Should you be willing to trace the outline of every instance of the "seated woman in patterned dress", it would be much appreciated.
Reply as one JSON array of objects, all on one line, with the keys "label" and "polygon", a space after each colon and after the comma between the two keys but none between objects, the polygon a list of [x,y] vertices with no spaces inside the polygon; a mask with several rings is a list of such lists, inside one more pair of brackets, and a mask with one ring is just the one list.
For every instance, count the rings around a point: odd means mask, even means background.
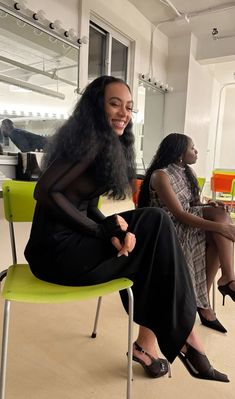
[{"label": "seated woman in patterned dress", "polygon": [[228,294],[235,302],[235,282],[233,252],[233,243],[235,239],[235,228],[223,203],[209,201],[208,205],[200,203],[199,188],[195,174],[189,165],[194,164],[197,159],[197,151],[191,138],[183,134],[173,133],[163,139],[147,171],[141,190],[138,203],[139,207],[150,206],[163,208],[171,218],[175,226],[190,272],[197,300],[198,311],[202,324],[208,327],[223,332],[227,331],[219,322],[209,304],[209,291],[219,267],[221,267],[221,276],[218,282],[218,288],[224,297]]}]

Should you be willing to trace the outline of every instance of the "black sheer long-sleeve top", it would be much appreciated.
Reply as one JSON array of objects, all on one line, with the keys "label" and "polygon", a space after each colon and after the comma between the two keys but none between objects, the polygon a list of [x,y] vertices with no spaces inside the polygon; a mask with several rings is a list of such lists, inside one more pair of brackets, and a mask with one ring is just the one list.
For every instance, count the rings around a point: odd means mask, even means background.
[{"label": "black sheer long-sleeve top", "polygon": [[109,241],[112,236],[116,236],[122,239],[125,234],[121,230],[117,224],[115,215],[106,218],[97,207],[99,196],[109,189],[103,185],[101,188],[97,181],[98,171],[95,157],[90,157],[78,162],[70,162],[58,158],[53,162],[40,178],[35,189],[34,196],[37,201],[33,225],[31,233],[31,239],[35,234],[40,241],[40,235],[45,234],[45,224],[47,227],[46,231],[53,234],[68,229],[78,233],[95,237]]}]

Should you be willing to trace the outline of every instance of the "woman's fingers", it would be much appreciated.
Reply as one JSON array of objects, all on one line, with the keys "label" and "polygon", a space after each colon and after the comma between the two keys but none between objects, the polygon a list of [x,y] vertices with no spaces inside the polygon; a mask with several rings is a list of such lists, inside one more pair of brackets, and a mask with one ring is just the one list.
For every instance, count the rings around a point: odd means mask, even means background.
[{"label": "woman's fingers", "polygon": [[128,256],[128,253],[132,252],[134,248],[136,243],[136,239],[134,234],[129,232],[126,235],[123,246],[122,247],[118,254],[118,256],[119,256],[123,255]]},{"label": "woman's fingers", "polygon": [[132,252],[135,246],[136,242],[136,238],[134,234],[130,232],[127,232],[123,245],[117,237],[113,237],[112,236],[111,241],[113,245],[118,251],[118,252],[117,256],[119,257],[123,255],[127,257],[129,253]]},{"label": "woman's fingers", "polygon": [[112,237],[111,240],[113,246],[119,251],[122,249],[122,246],[119,239],[116,237]]},{"label": "woman's fingers", "polygon": [[122,231],[126,231],[128,229],[128,225],[124,218],[119,215],[116,215],[117,224],[119,225]]},{"label": "woman's fingers", "polygon": [[129,251],[127,252],[132,252],[133,248],[134,249],[136,242],[136,238],[134,234],[130,232],[129,231],[126,235],[124,242],[124,244],[125,248]]}]

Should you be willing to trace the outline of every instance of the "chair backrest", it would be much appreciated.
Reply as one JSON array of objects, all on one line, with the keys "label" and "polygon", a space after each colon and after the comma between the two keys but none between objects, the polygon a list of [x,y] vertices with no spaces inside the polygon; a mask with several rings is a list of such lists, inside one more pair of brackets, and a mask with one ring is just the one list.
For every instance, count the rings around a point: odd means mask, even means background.
[{"label": "chair backrest", "polygon": [[5,217],[9,222],[32,222],[36,202],[33,197],[34,190],[36,182],[8,180],[2,183],[3,197]]},{"label": "chair backrest", "polygon": [[231,200],[234,201],[235,199],[235,177],[232,182],[231,189],[231,193],[230,191],[231,196]]},{"label": "chair backrest", "polygon": [[132,195],[132,200],[135,206],[136,207],[137,207],[139,194],[140,192],[141,185],[143,181],[143,178],[137,178],[137,180],[136,178],[134,182],[135,188],[135,190]]},{"label": "chair backrest", "polygon": [[197,177],[197,180],[199,187],[201,193],[203,189],[205,184],[206,178],[202,177]]},{"label": "chair backrest", "polygon": [[225,174],[234,175],[235,177],[235,169],[223,169],[217,168],[213,170],[213,174]]},{"label": "chair backrest", "polygon": [[235,177],[235,175],[229,174],[225,173],[227,174],[217,173],[219,174],[214,174],[211,179],[211,188],[212,192],[219,192],[226,193],[230,194],[232,182]]}]

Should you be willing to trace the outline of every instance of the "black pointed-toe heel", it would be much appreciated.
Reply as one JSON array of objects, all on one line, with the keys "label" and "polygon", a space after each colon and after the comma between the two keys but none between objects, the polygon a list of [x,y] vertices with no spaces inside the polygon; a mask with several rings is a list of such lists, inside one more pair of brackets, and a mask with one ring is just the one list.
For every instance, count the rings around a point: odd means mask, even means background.
[{"label": "black pointed-toe heel", "polygon": [[235,280],[232,280],[227,283],[228,284],[218,286],[218,290],[220,291],[223,296],[223,301],[222,303],[224,307],[225,303],[225,297],[226,295],[230,296],[233,301],[235,301],[235,291],[234,291],[228,286],[233,282],[235,282]]},{"label": "black pointed-toe heel", "polygon": [[139,363],[144,369],[147,375],[152,378],[158,378],[163,376],[168,373],[168,376],[171,377],[170,369],[170,365],[166,359],[158,358],[157,359],[152,356],[141,348],[137,343],[138,342],[134,342],[134,346],[136,350],[144,354],[151,359],[151,363],[150,365],[146,365],[144,361],[140,359],[133,355],[133,361],[135,361]]},{"label": "black pointed-toe heel", "polygon": [[223,333],[226,333],[227,331],[224,327],[219,321],[217,318],[214,320],[207,320],[201,313],[200,308],[197,308],[198,313],[202,324],[203,325],[207,327]]},{"label": "black pointed-toe heel", "polygon": [[209,380],[224,382],[229,382],[228,376],[220,372],[213,368],[208,359],[206,355],[199,352],[197,350],[187,343],[186,344],[186,352],[181,351],[178,356],[192,377],[200,379]]}]

